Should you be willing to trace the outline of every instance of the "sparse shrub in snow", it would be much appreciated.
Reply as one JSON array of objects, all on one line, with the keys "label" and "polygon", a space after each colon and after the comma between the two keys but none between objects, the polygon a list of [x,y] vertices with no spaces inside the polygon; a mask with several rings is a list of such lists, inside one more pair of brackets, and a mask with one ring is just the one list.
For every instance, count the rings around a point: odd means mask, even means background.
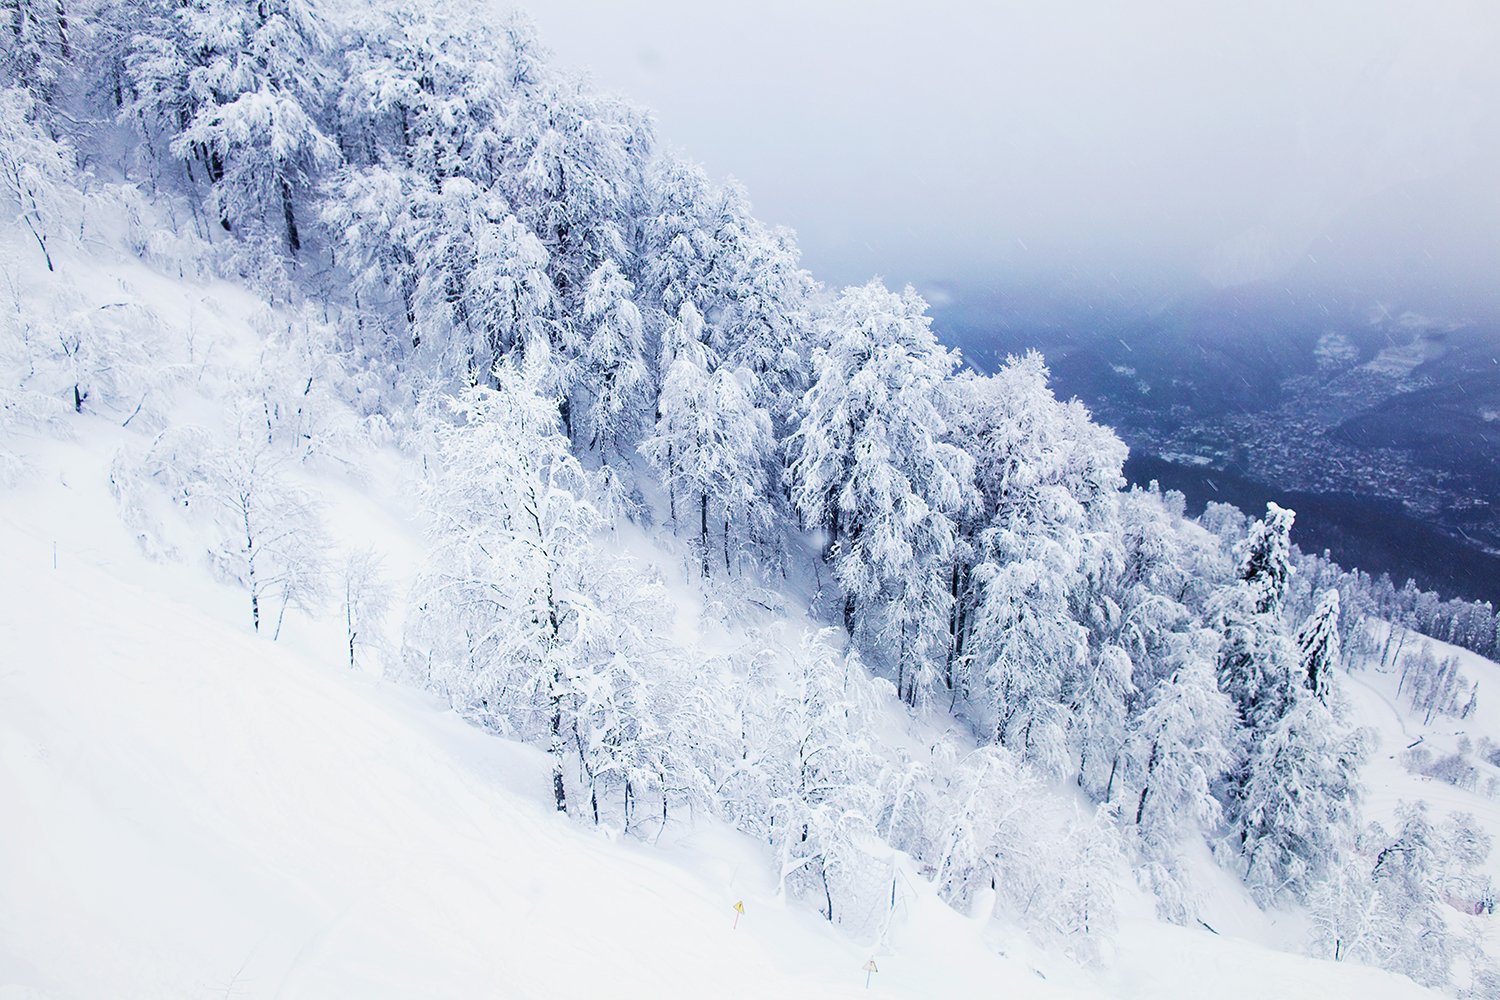
[{"label": "sparse shrub in snow", "polygon": [[185,532],[155,511],[164,496],[169,505],[183,507],[192,521],[206,529],[207,555],[217,574],[244,587],[249,594],[251,627],[259,633],[266,624],[273,638],[278,637],[288,607],[310,612],[320,607],[327,595],[326,544],[315,497],[289,477],[286,458],[266,441],[259,425],[242,411],[228,442],[200,427],[175,427],[161,433],[139,457],[127,451],[116,457],[110,482],[124,519],[149,554],[170,557],[190,545],[197,532]]},{"label": "sparse shrub in snow", "polygon": [[345,558],[340,576],[339,586],[346,636],[349,668],[357,668],[361,655],[368,651],[379,653],[383,644],[382,623],[391,603],[390,585],[383,572],[382,559],[374,549],[367,548],[348,554]]},{"label": "sparse shrub in snow", "polygon": [[266,445],[302,464],[320,458],[330,460],[364,439],[365,428],[352,409],[359,396],[357,375],[350,373],[354,363],[338,343],[335,327],[319,318],[309,306],[294,310],[262,310],[252,319],[260,338],[258,355],[246,378],[239,379],[235,389],[244,399],[246,432],[264,437]]},{"label": "sparse shrub in snow", "polygon": [[1114,825],[1104,816],[1048,815],[1037,808],[1046,798],[1042,784],[1016,754],[996,744],[975,749],[956,761],[931,821],[929,840],[935,882],[945,897],[962,910],[988,890],[1000,913],[1011,916],[1043,940],[1059,943],[1083,961],[1095,960],[1114,927],[1116,867],[1120,859]]},{"label": "sparse shrub in snow", "polygon": [[[47,391],[47,382],[37,378],[39,353],[32,341],[33,333],[30,321],[22,310],[19,293],[12,284],[15,308],[0,309],[0,485],[12,484],[20,479],[26,468],[22,455],[9,447],[23,435],[36,433],[52,437],[67,437],[71,432],[72,408],[57,394]],[[13,280],[12,273],[0,267],[0,278]]]},{"label": "sparse shrub in snow", "polygon": [[[202,280],[216,273],[214,247],[196,233],[192,227],[166,213],[134,184],[104,185],[91,202],[91,210],[117,216],[128,247],[141,259],[164,273],[175,274],[181,279]],[[169,206],[169,211],[176,211],[176,206]]]},{"label": "sparse shrub in snow", "polygon": [[202,495],[215,512],[219,535],[209,552],[218,572],[244,586],[249,593],[252,626],[258,632],[274,610],[273,639],[279,636],[287,607],[310,612],[320,608],[327,595],[326,547],[314,496],[290,480],[283,468],[284,460],[254,437],[242,437],[234,447],[207,452],[200,470]]},{"label": "sparse shrub in snow", "polygon": [[79,288],[70,275],[59,275],[35,291],[23,287],[13,271],[3,272],[13,307],[0,314],[0,398],[4,398],[4,421],[10,426],[67,434],[67,414],[93,414],[136,429],[155,430],[162,428],[172,384],[184,373],[174,360],[157,313],[125,288],[99,302],[99,290]]},{"label": "sparse shrub in snow", "polygon": [[1432,763],[1425,771],[1429,776],[1459,788],[1472,791],[1476,789],[1478,781],[1477,770],[1464,754],[1454,753],[1445,756]]}]

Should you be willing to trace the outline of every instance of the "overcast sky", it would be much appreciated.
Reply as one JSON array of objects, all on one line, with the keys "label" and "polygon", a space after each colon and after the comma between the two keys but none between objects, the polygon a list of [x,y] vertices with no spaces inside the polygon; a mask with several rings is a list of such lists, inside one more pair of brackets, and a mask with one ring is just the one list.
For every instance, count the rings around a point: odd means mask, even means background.
[{"label": "overcast sky", "polygon": [[1337,218],[1421,180],[1444,203],[1420,238],[1436,246],[1469,205],[1500,218],[1500,1],[1372,0],[1231,3],[1185,0],[892,3],[885,0],[650,0],[536,0],[527,5],[558,60],[656,112],[661,139],[721,175],[735,175],[748,186],[760,217],[797,229],[808,266],[828,282],[852,282],[880,273],[894,283],[912,281],[934,298],[1008,277],[1045,276],[1078,266],[1107,274],[1196,273],[1222,283],[1274,274],[1304,257],[1315,239]]}]

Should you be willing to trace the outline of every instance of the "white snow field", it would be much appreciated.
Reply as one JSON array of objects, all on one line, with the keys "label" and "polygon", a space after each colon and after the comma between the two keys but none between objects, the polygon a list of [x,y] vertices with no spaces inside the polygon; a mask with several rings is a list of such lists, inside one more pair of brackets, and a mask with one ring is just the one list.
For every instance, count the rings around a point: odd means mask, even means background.
[{"label": "white snow field", "polygon": [[[0,998],[304,997],[711,997],[946,996],[1196,998],[1433,997],[1406,979],[1360,966],[1320,962],[1266,946],[1296,935],[1256,912],[1231,876],[1219,876],[1204,915],[1224,936],[1158,923],[1144,899],[1126,897],[1113,953],[1094,971],[1032,947],[1018,931],[958,915],[908,872],[895,925],[878,945],[829,926],[809,905],[775,899],[772,863],[758,845],[709,820],[676,830],[661,846],[614,839],[551,811],[544,755],[473,728],[427,696],[346,668],[338,623],[296,621],[279,643],[250,633],[242,592],[216,582],[200,567],[146,560],[119,519],[107,488],[109,457],[124,432],[93,419],[75,442],[14,441],[30,471],[0,498]],[[390,503],[330,486],[327,520],[401,550],[412,530]],[[866,993],[864,965],[873,955],[878,968]],[[747,911],[734,929],[734,901]]]}]

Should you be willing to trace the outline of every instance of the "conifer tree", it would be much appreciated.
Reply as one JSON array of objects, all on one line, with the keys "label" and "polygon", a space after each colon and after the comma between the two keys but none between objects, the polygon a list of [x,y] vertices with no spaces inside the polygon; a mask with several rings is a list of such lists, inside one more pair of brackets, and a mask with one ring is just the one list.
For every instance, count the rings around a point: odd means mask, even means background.
[{"label": "conifer tree", "polygon": [[1297,632],[1296,641],[1302,673],[1306,686],[1318,699],[1326,704],[1328,700],[1330,674],[1340,659],[1340,634],[1339,625],[1340,597],[1338,589],[1331,589],[1323,595],[1315,611]]}]

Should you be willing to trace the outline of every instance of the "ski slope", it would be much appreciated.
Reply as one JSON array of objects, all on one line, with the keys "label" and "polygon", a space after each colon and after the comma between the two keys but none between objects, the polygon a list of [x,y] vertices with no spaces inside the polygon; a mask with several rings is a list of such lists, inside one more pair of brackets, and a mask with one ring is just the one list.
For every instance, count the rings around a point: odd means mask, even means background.
[{"label": "ski slope", "polygon": [[[121,432],[97,420],[73,443],[22,441],[31,475],[0,498],[0,804],[0,998],[116,997],[728,997],[945,996],[1189,998],[1432,997],[1403,978],[1357,966],[1317,962],[1232,935],[1236,922],[1265,941],[1268,927],[1228,895],[1207,908],[1225,936],[1160,924],[1141,900],[1125,906],[1113,956],[1091,971],[1034,948],[1014,930],[954,913],[916,875],[904,874],[897,923],[882,943],[852,939],[801,904],[775,899],[771,864],[755,844],[707,819],[669,832],[660,846],[611,838],[550,811],[543,755],[472,728],[428,697],[344,667],[337,623],[299,623],[278,643],[250,633],[240,592],[215,582],[198,566],[147,561],[120,522],[107,489],[108,459]],[[412,530],[374,492],[332,489],[328,521],[393,536]],[[866,993],[864,965],[872,956],[879,967]],[[733,902],[747,910],[734,928]]]},{"label": "ski slope", "polygon": [[[1486,781],[1500,778],[1500,768],[1484,760],[1475,748],[1466,757],[1478,772],[1477,788],[1467,790],[1406,769],[1401,760],[1404,751],[1413,744],[1427,749],[1436,758],[1460,751],[1460,741],[1467,736],[1476,745],[1481,737],[1500,738],[1500,666],[1467,650],[1433,639],[1413,634],[1405,650],[1412,654],[1421,643],[1429,643],[1437,660],[1457,657],[1462,677],[1479,683],[1478,702],[1472,717],[1464,720],[1435,714],[1429,724],[1398,692],[1400,668],[1394,663],[1381,670],[1377,661],[1339,677],[1357,723],[1374,728],[1380,741],[1362,772],[1368,790],[1363,805],[1366,818],[1389,825],[1400,802],[1426,801],[1435,819],[1456,812],[1471,813],[1492,837],[1500,830],[1500,801],[1486,793]],[[1500,883],[1500,851],[1491,851],[1485,871]],[[1486,937],[1492,953],[1500,950],[1500,934],[1489,920]]]}]

